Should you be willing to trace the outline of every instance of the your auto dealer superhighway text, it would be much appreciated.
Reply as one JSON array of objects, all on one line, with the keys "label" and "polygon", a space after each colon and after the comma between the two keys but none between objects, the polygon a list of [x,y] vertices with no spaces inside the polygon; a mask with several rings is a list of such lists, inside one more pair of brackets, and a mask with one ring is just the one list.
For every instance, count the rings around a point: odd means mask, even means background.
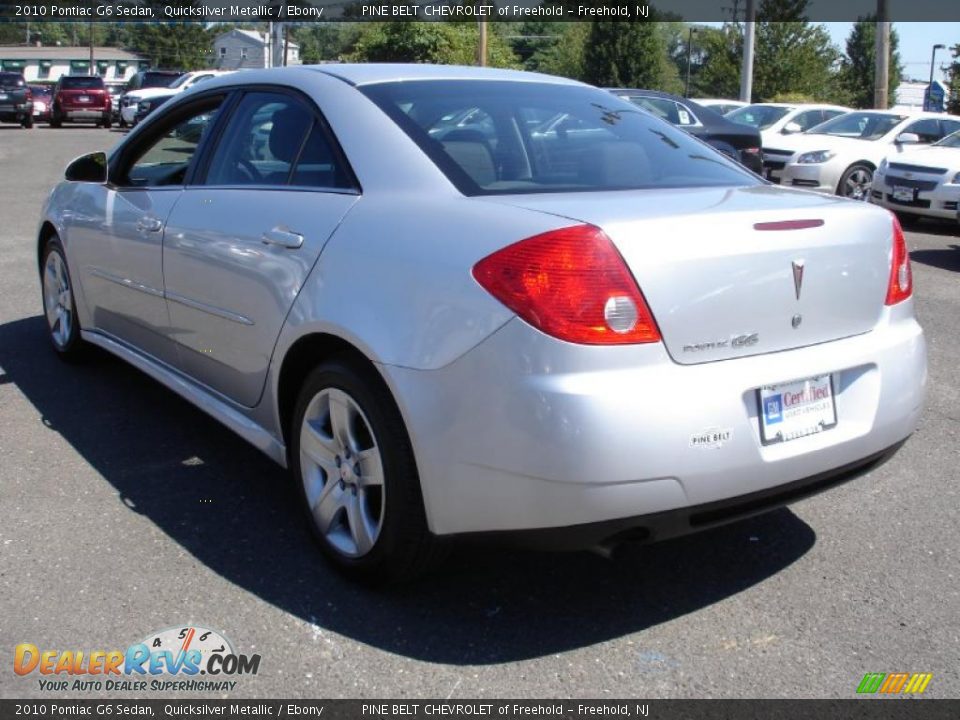
[{"label": "your auto dealer superhighway text", "polygon": [[[362,704],[362,715],[369,716],[427,715],[432,716],[484,716],[505,714],[508,709],[511,716],[523,715],[538,716],[565,716],[572,707],[566,708],[561,704],[498,705],[482,703],[408,703],[406,704]],[[576,708],[576,714],[586,716],[608,716],[627,717],[633,715],[630,706],[611,704],[588,705],[578,704]],[[636,714],[646,716],[648,711],[648,705],[636,705]]]}]

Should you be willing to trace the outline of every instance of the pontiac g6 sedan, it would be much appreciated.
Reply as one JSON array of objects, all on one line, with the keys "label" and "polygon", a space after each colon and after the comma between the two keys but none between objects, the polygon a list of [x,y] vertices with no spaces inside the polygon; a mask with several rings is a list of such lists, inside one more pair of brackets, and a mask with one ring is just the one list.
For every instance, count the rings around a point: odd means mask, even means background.
[{"label": "pontiac g6 sedan", "polygon": [[68,360],[92,344],[116,354],[202,408],[293,473],[306,515],[323,551],[338,567],[363,578],[405,578],[425,568],[452,537],[478,534],[561,548],[602,548],[691,532],[775,507],[861,474],[890,455],[916,427],[926,383],[926,343],[914,316],[910,265],[902,231],[890,212],[871,205],[771,186],[695,138],[607,92],[567,80],[510,71],[430,66],[332,65],[249,72],[211,80],[171,100],[111,151],[74,160],[44,206],[37,247],[45,313],[54,350]]}]

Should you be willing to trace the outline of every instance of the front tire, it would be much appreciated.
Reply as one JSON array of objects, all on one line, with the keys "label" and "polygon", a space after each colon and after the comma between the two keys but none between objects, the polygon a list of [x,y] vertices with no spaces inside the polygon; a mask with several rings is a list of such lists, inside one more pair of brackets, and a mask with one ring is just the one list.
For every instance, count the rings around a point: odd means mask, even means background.
[{"label": "front tire", "polygon": [[341,359],[324,362],[309,374],[298,396],[290,433],[290,462],[301,503],[313,535],[325,556],[342,572],[367,583],[409,580],[423,573],[439,559],[438,543],[428,530],[418,475],[410,441],[399,411],[382,381],[372,370],[360,371]]},{"label": "front tire", "polygon": [[48,241],[44,249],[41,276],[41,281],[44,313],[51,342],[59,357],[68,361],[79,360],[85,354],[86,344],[82,339],[73,288],[63,248],[58,237],[53,235]]},{"label": "front tire", "polygon": [[838,187],[837,194],[849,198],[862,201],[868,199],[872,183],[874,170],[868,165],[861,163],[856,163],[848,168],[842,176]]}]

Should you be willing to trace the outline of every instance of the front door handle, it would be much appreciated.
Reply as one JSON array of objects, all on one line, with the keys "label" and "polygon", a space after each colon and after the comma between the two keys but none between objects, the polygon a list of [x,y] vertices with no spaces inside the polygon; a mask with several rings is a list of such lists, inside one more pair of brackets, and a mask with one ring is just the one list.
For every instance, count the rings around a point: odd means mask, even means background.
[{"label": "front door handle", "polygon": [[279,226],[263,233],[261,239],[264,244],[271,244],[290,249],[297,249],[303,246],[304,236]]},{"label": "front door handle", "polygon": [[144,216],[137,222],[137,230],[144,232],[158,232],[162,229],[163,225],[162,221],[158,218],[150,216]]}]

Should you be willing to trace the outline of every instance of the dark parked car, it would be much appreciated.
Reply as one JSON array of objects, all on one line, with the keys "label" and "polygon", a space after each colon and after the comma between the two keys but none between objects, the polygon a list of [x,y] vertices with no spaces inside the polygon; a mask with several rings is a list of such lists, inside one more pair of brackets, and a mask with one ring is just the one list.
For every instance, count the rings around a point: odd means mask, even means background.
[{"label": "dark parked car", "polygon": [[154,88],[169,87],[185,72],[173,70],[145,70],[137,73],[128,81],[120,102],[118,122],[122,128],[132,123],[136,108],[127,109],[131,106],[136,106],[140,99],[133,94],[137,91],[144,88]]},{"label": "dark parked car", "polygon": [[47,122],[50,116],[53,94],[53,88],[49,85],[29,85],[33,100],[32,116],[34,122]]},{"label": "dark parked car", "polygon": [[609,91],[637,105],[706,142],[758,174],[762,174],[761,137],[759,131],[755,128],[730,121],[716,112],[693,101],[659,91],[616,88]]},{"label": "dark parked car", "polygon": [[51,127],[60,127],[63,122],[91,122],[98,126],[109,128],[112,124],[112,104],[110,96],[106,89],[103,78],[96,76],[79,75],[75,76],[65,75],[58,80],[53,93],[53,106],[49,123]]},{"label": "dark parked car", "polygon": [[8,72],[0,72],[0,122],[17,123],[26,128],[33,127],[32,104],[32,94],[23,77],[20,73]]}]

